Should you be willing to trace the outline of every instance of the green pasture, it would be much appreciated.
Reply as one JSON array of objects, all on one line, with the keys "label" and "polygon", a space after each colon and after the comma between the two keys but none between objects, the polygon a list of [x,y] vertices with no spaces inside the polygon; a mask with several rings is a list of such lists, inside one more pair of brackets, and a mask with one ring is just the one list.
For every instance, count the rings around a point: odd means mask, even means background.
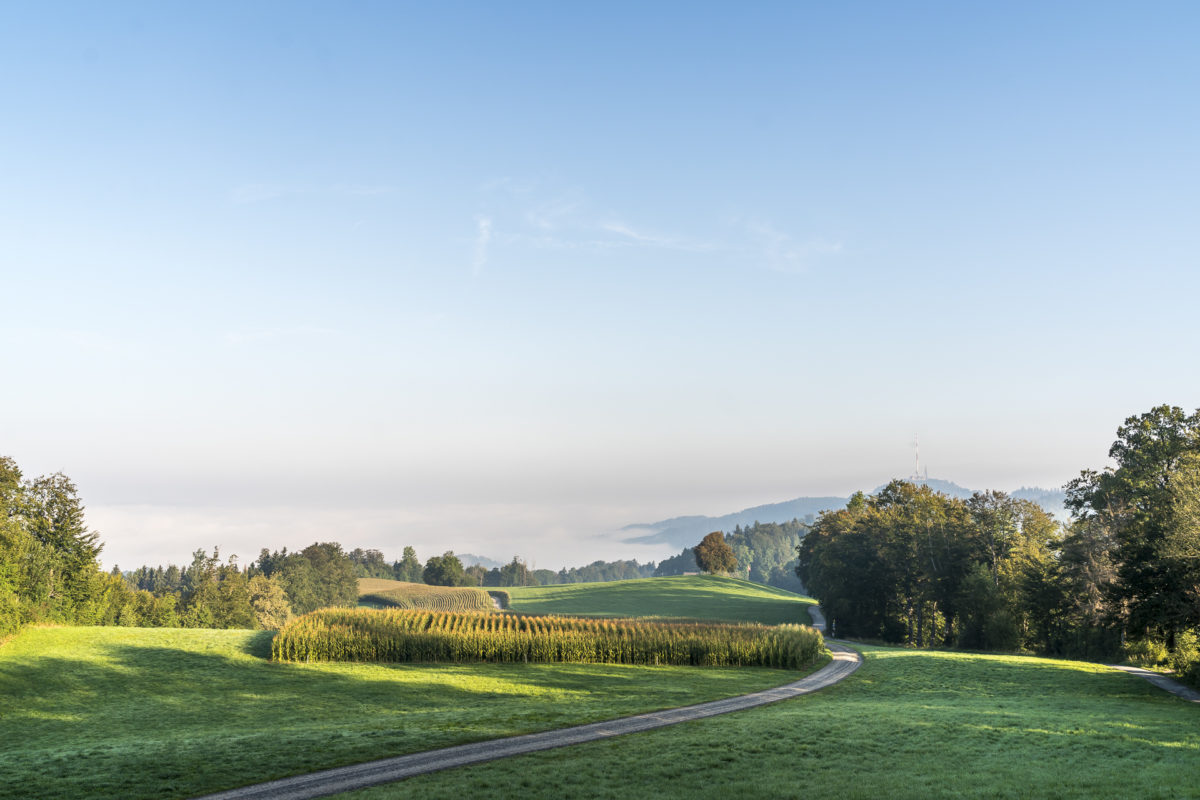
[{"label": "green pasture", "polygon": [[292,774],[449,745],[573,725],[740,694],[795,680],[797,672],[758,668],[737,669],[576,664],[387,665],[269,663],[270,632],[82,627],[30,628],[0,647],[0,790],[0,798],[155,798],[186,797]]},{"label": "green pasture", "polygon": [[711,621],[810,624],[807,608],[814,600],[782,589],[732,578],[705,575],[701,576],[678,576],[595,583],[568,584],[533,587],[509,587],[512,611],[531,614],[569,614],[594,616],[686,618]]},{"label": "green pasture", "polygon": [[1200,706],[1171,696],[1140,679],[1092,664],[1023,657],[873,648],[865,648],[866,662],[854,676],[817,694],[760,708],[644,733],[419,777],[394,785],[343,795],[358,800],[406,797],[453,798],[472,796],[539,798],[717,797],[806,798],[829,795],[841,798],[1200,798]]}]

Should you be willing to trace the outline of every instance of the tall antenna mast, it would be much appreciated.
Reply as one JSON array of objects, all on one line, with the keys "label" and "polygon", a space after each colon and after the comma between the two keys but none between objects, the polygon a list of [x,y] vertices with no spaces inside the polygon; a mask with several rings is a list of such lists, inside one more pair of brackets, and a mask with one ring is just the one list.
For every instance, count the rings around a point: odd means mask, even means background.
[{"label": "tall antenna mast", "polygon": [[920,482],[928,480],[928,471],[926,467],[923,475],[919,455],[919,438],[914,434],[914,461],[915,471],[909,480],[912,482]]}]

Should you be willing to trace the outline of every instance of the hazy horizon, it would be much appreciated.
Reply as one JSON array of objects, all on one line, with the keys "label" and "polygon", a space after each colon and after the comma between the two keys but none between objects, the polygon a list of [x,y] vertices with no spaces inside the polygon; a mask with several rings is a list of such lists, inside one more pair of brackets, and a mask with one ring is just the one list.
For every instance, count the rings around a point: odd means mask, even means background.
[{"label": "hazy horizon", "polygon": [[254,558],[259,550],[331,540],[397,555],[409,543],[423,558],[448,548],[557,566],[658,553],[609,550],[616,527],[684,514],[719,514],[803,495],[844,495],[911,472],[914,434],[932,474],[974,488],[1052,487],[1103,465],[1120,422],[1162,403],[1200,406],[1200,372],[1185,365],[1200,339],[1187,299],[1199,290],[1200,110],[1192,100],[1200,70],[1194,35],[1200,7],[1176,2],[1145,9],[1105,3],[840,7],[823,4],[534,6],[265,3],[187,7],[117,2],[97,6],[41,4],[0,8],[0,70],[7,123],[0,127],[0,266],[6,303],[0,323],[0,449],[32,476],[62,470],[74,480],[105,543],[105,566],[184,561],[198,547]]},{"label": "hazy horizon", "polygon": [[[637,506],[501,504],[443,505],[432,507],[327,507],[310,501],[276,506],[250,505],[154,505],[130,503],[87,507],[90,527],[100,532],[105,546],[100,559],[105,568],[189,562],[193,550],[219,547],[223,557],[234,553],[244,565],[257,558],[260,548],[298,550],[315,541],[337,541],[347,548],[380,549],[387,558],[398,559],[404,546],[413,546],[422,560],[450,549],[503,561],[517,555],[536,567],[554,569],[583,565],[596,560],[636,559],[644,563],[677,554],[679,548],[668,544],[647,544],[625,541],[645,531],[623,531],[624,526],[653,523],[674,517],[697,515],[717,517],[754,507],[810,496],[847,497],[855,491],[869,491],[892,478],[884,478],[841,491],[819,492],[800,491],[777,497],[711,501],[711,506],[664,509],[661,502]],[[970,485],[963,488],[1014,491],[1031,483],[1003,487]]]}]

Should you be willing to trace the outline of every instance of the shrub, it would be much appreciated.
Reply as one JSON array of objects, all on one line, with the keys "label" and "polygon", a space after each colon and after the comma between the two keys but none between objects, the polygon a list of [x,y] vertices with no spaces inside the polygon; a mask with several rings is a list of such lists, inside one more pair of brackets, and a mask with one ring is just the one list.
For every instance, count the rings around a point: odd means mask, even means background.
[{"label": "shrub", "polygon": [[1196,685],[1200,676],[1200,636],[1196,630],[1186,630],[1176,636],[1176,646],[1168,661],[1169,666],[1182,680]]},{"label": "shrub", "polygon": [[1127,641],[1123,649],[1123,654],[1128,662],[1143,667],[1154,667],[1166,663],[1169,654],[1165,643],[1152,639],[1147,638]]}]

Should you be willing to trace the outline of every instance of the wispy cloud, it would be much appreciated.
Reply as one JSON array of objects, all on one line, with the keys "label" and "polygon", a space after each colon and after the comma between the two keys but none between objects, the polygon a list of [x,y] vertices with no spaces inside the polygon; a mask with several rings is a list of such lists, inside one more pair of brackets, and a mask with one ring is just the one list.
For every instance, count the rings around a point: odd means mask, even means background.
[{"label": "wispy cloud", "polygon": [[768,267],[781,272],[803,272],[820,259],[840,255],[843,251],[843,243],[817,238],[798,240],[791,235],[778,230],[768,223],[755,222],[747,225],[747,230],[756,241]]},{"label": "wispy cloud", "polygon": [[492,235],[492,218],[481,215],[476,217],[476,230],[475,249],[472,264],[472,274],[477,277],[487,263],[489,246]]},{"label": "wispy cloud", "polygon": [[752,262],[760,267],[783,272],[801,273],[822,260],[842,254],[842,243],[817,236],[806,238],[791,234],[769,223],[741,217],[726,218],[723,225],[706,229],[704,239],[681,232],[668,232],[616,210],[598,210],[582,189],[572,187],[549,193],[536,183],[519,183],[508,177],[484,184],[480,189],[488,214],[475,217],[477,229],[473,270],[477,276],[487,261],[489,246],[582,251],[639,250],[701,254],[729,260],[730,265]]},{"label": "wispy cloud", "polygon": [[671,236],[635,229],[631,226],[622,222],[606,221],[599,224],[600,230],[622,237],[627,243],[647,247],[696,252],[712,251],[715,246],[710,242],[695,240],[684,237]]},{"label": "wispy cloud", "polygon": [[526,210],[523,216],[525,220],[531,227],[543,231],[550,231],[576,226],[586,203],[579,192],[574,191],[541,203]]}]

